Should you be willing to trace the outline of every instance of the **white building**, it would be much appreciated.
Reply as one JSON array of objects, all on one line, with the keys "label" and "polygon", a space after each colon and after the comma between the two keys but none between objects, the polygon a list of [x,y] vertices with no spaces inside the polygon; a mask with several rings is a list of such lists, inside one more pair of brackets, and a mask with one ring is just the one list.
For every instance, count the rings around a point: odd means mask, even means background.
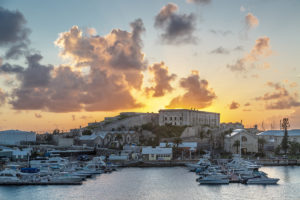
[{"label": "white building", "polygon": [[142,153],[143,159],[151,161],[152,160],[171,160],[172,158],[172,148],[168,148],[154,147],[156,148],[148,147],[143,147],[142,149]]},{"label": "white building", "polygon": [[[272,150],[273,149],[280,145],[284,136],[284,130],[269,130],[267,131],[262,132],[258,134],[257,134],[259,138],[262,138],[266,140],[265,148]],[[296,142],[300,143],[300,129],[291,129],[293,130],[288,130],[288,140],[292,142]]]},{"label": "white building", "polygon": [[16,130],[6,130],[4,131],[0,131],[0,144],[3,145],[20,145],[21,142],[36,142],[36,134],[35,132],[31,132]]},{"label": "white building", "polygon": [[[242,152],[243,153],[249,153],[247,152],[253,153],[257,153],[258,151],[258,137],[254,134],[251,133],[245,129],[234,129],[233,132],[225,136],[224,141],[224,150],[227,152],[236,153],[240,153],[240,149]],[[235,141],[239,141],[241,146],[235,146]]]},{"label": "white building", "polygon": [[168,124],[176,125],[181,126],[190,126],[203,125],[207,125],[213,127],[218,127],[220,124],[220,113],[216,113],[201,111],[185,109],[163,109],[159,111],[159,125],[162,126]]},{"label": "white building", "polygon": [[[194,152],[195,151],[197,150],[198,144],[197,142],[183,142],[177,146],[179,147],[177,148],[184,148],[189,149],[189,150]],[[161,142],[159,146],[160,147],[162,148],[167,147],[177,147],[175,146],[177,145],[172,142],[169,143]]]}]

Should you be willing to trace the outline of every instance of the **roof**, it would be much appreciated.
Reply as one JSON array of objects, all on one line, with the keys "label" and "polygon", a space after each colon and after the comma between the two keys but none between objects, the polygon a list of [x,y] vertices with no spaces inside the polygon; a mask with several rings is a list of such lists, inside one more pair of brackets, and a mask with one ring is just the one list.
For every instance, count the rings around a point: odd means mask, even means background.
[{"label": "roof", "polygon": [[[267,131],[262,132],[256,135],[260,136],[276,136],[283,137],[284,135],[284,130],[269,130]],[[300,136],[300,129],[291,129],[293,130],[288,130],[288,136]]]},{"label": "roof", "polygon": [[226,137],[228,138],[233,137],[238,134],[247,130],[243,129],[236,129],[234,130],[233,131],[233,132],[225,136]]},{"label": "roof", "polygon": [[[187,148],[197,148],[197,142],[183,142],[177,146],[183,148],[189,147]],[[159,146],[162,147],[166,147],[167,144],[171,146],[171,147],[176,145],[172,142],[167,143],[163,142],[161,142]]]},{"label": "roof", "polygon": [[94,134],[90,135],[84,135],[80,137],[79,136],[79,140],[94,140],[99,136],[97,135]]},{"label": "roof", "polygon": [[29,134],[27,133],[32,134],[36,134],[33,132],[26,131],[14,130],[3,130],[5,131],[0,131],[0,134]]},{"label": "roof", "polygon": [[184,111],[195,112],[204,113],[213,114],[220,115],[220,113],[210,112],[197,110],[185,109],[163,109],[159,110],[159,113],[162,112],[173,112]]},{"label": "roof", "polygon": [[158,147],[154,148],[150,147],[143,147],[142,150],[142,154],[172,154],[172,148],[162,148]]}]

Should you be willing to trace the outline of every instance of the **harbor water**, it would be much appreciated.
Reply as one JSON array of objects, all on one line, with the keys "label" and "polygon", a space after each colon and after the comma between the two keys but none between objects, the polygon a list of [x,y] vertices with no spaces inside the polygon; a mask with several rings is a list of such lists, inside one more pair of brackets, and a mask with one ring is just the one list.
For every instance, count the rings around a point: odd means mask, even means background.
[{"label": "harbor water", "polygon": [[190,172],[184,167],[174,167],[172,168],[124,168],[110,174],[102,174],[86,181],[82,185],[74,186],[0,186],[0,200],[93,200],[179,200],[213,199],[217,200],[221,199],[226,200],[240,199],[279,200],[300,200],[300,167],[263,167],[259,170],[266,172],[271,177],[281,178],[277,185],[247,185],[235,183],[227,185],[200,185],[195,180],[198,176],[194,173]]}]

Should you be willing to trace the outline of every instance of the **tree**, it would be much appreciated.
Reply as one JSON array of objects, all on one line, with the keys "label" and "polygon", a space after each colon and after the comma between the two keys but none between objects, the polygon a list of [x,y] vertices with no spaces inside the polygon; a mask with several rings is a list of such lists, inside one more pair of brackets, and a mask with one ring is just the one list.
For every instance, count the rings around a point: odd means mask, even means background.
[{"label": "tree", "polygon": [[182,143],[182,139],[180,137],[176,137],[175,139],[174,137],[174,142],[176,145],[176,147],[178,147],[180,143],[181,144]]},{"label": "tree", "polygon": [[284,130],[284,136],[281,143],[281,147],[284,151],[286,155],[288,148],[288,132],[287,130],[290,126],[288,118],[283,118],[283,122],[282,122],[281,126]]},{"label": "tree", "polygon": [[259,151],[263,153],[264,149],[264,145],[266,144],[266,140],[264,138],[260,138],[259,137],[258,142]]},{"label": "tree", "polygon": [[87,129],[83,131],[82,134],[83,135],[91,135],[92,133],[92,131],[88,129]]},{"label": "tree", "polygon": [[236,152],[237,154],[239,149],[240,143],[240,141],[239,140],[235,140],[233,144],[233,147],[236,147]]},{"label": "tree", "polygon": [[289,153],[293,155],[297,154],[299,152],[300,148],[300,143],[292,141],[293,142],[289,142]]},{"label": "tree", "polygon": [[123,138],[121,134],[117,134],[115,138],[115,141],[118,141],[119,146],[121,146],[121,140],[123,140]]},{"label": "tree", "polygon": [[55,129],[54,131],[53,129],[53,135],[58,135],[60,133],[59,129]]}]

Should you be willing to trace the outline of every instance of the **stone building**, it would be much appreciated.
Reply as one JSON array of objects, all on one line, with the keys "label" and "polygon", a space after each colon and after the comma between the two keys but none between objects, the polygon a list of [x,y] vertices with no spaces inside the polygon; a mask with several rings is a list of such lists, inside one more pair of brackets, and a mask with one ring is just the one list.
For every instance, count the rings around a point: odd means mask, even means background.
[{"label": "stone building", "polygon": [[159,111],[159,125],[162,126],[168,124],[176,125],[181,126],[190,126],[205,125],[213,127],[218,127],[220,124],[220,115],[219,113],[215,113],[202,111],[185,109],[164,109]]},{"label": "stone building", "polygon": [[139,140],[138,132],[134,131],[108,131],[94,130],[92,134],[90,135],[84,135],[80,137],[79,138],[79,144],[81,145],[86,144],[87,146],[100,147],[119,147],[120,145],[133,144],[138,144]]},{"label": "stone building", "polygon": [[[284,134],[284,130],[269,130],[267,131],[262,132],[258,134],[257,134],[259,138],[261,138],[265,139],[266,143],[263,147],[267,150],[273,150],[281,144]],[[292,142],[296,142],[300,143],[300,129],[294,129],[292,130],[288,130],[288,140]]]},{"label": "stone building", "polygon": [[[245,129],[234,129],[233,132],[225,136],[224,141],[224,150],[227,152],[236,153],[240,153],[240,149],[243,154],[248,153],[257,153],[258,151],[258,139],[257,135],[251,133]],[[241,145],[242,146],[235,146],[235,141],[239,141]]]}]

